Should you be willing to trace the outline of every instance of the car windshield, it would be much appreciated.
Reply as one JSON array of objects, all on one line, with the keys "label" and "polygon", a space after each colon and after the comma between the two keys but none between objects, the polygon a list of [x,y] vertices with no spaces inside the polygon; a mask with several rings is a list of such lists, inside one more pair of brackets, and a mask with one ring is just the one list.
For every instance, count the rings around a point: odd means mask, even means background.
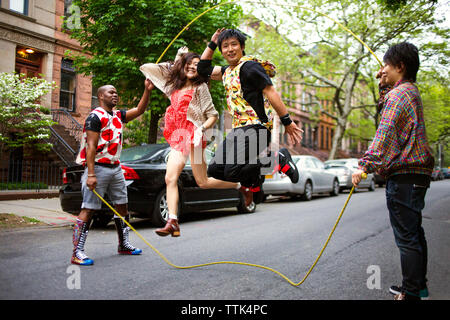
[{"label": "car windshield", "polygon": [[120,159],[121,162],[126,162],[139,160],[148,159],[152,158],[154,155],[158,153],[158,151],[164,149],[165,145],[161,144],[148,144],[150,145],[145,145],[133,147],[125,149],[122,150],[122,153]]},{"label": "car windshield", "polygon": [[326,161],[325,164],[328,167],[339,167],[346,166],[346,161]]},{"label": "car windshield", "polygon": [[336,167],[350,167],[357,168],[358,166],[358,160],[356,159],[347,159],[345,160],[330,160],[325,162],[325,164],[327,168]]}]

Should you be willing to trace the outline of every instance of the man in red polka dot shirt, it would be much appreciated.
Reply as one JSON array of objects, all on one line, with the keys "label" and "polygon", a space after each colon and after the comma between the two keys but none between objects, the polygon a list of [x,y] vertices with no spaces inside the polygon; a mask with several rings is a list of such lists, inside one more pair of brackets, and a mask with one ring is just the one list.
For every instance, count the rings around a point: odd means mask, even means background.
[{"label": "man in red polka dot shirt", "polygon": [[[119,100],[116,88],[111,85],[106,85],[99,88],[97,94],[100,106],[92,111],[86,119],[79,153],[76,162],[85,166],[85,171],[81,179],[83,200],[80,213],[74,226],[73,237],[74,248],[71,263],[81,265],[92,265],[93,261],[84,253],[84,246],[93,212],[101,208],[101,200],[91,191],[95,189],[102,198],[106,192],[119,214],[129,221],[129,216],[127,208],[128,199],[124,176],[120,164],[120,156],[122,148],[123,132],[123,124],[132,120],[143,114],[149,102],[149,96],[154,87],[150,80],[146,80],[144,93],[137,107],[127,110],[114,110]],[[141,254],[142,250],[131,245],[129,241],[129,229],[119,217],[115,215],[114,219],[119,239],[118,253],[136,255]]]}]

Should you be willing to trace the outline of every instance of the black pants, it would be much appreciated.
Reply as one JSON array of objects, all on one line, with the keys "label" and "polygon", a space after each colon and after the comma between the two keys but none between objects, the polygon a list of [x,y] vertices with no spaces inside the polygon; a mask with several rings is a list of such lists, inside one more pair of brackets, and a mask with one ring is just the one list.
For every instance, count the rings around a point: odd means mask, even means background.
[{"label": "black pants", "polygon": [[419,296],[419,290],[426,288],[427,258],[427,244],[422,226],[422,214],[421,212],[424,207],[424,200],[428,185],[422,185],[411,183],[400,183],[392,179],[388,179],[386,186],[386,193],[387,205],[389,212],[390,221],[393,229],[395,241],[400,251],[401,268],[403,279],[402,286],[407,293]]},{"label": "black pants", "polygon": [[274,166],[274,159],[268,155],[267,150],[270,144],[271,132],[265,127],[261,125],[250,125],[234,129],[227,135],[225,139],[218,147],[215,154],[208,167],[208,175],[216,179],[234,182],[240,182],[242,186],[249,187],[260,187],[264,181],[264,176],[261,171],[262,166],[266,168],[268,173]]}]

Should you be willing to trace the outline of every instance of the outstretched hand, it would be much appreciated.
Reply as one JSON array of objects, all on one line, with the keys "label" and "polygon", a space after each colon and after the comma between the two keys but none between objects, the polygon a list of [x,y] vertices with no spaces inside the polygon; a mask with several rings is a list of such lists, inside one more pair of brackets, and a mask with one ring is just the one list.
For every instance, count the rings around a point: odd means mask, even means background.
[{"label": "outstretched hand", "polygon": [[177,56],[181,56],[187,53],[188,53],[189,50],[187,46],[182,46],[184,47],[179,48],[177,52]]},{"label": "outstretched hand", "polygon": [[285,131],[289,138],[291,143],[295,145],[300,143],[302,139],[302,136],[304,131],[297,126],[293,121],[292,123],[286,126],[285,127]]}]

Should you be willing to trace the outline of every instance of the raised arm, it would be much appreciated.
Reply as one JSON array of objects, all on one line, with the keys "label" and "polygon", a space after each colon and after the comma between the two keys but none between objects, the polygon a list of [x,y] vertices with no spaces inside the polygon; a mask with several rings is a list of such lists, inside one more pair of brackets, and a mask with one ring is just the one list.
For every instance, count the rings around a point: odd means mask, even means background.
[{"label": "raised arm", "polygon": [[145,87],[144,92],[139,102],[137,107],[131,109],[126,112],[126,121],[128,122],[133,120],[139,116],[144,113],[149,103],[149,97],[151,93],[151,92],[155,86],[154,85],[149,79],[145,79]]},{"label": "raised arm", "polygon": [[199,74],[205,77],[209,77],[213,80],[222,80],[222,74],[220,66],[212,66],[212,59],[215,49],[217,46],[217,41],[220,34],[226,28],[222,28],[216,30],[216,31],[211,38],[211,41],[205,49],[201,56],[201,60],[197,66],[197,70]]}]

